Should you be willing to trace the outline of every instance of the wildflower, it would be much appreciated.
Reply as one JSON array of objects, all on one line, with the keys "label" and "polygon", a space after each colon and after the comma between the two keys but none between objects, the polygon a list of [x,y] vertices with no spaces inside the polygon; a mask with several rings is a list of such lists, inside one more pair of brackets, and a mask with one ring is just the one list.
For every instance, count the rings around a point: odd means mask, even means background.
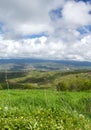
[{"label": "wildflower", "polygon": [[6,105],[4,108],[5,113],[6,112],[8,111],[8,107]]},{"label": "wildflower", "polygon": [[79,115],[80,118],[84,118],[84,115],[80,114]]}]

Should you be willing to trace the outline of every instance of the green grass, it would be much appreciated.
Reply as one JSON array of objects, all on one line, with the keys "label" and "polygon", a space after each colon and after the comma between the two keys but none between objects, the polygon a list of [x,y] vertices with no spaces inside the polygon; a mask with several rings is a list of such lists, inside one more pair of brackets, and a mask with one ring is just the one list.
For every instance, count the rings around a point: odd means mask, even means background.
[{"label": "green grass", "polygon": [[58,92],[55,90],[1,90],[0,93],[0,130],[46,130],[91,130],[91,92]]}]

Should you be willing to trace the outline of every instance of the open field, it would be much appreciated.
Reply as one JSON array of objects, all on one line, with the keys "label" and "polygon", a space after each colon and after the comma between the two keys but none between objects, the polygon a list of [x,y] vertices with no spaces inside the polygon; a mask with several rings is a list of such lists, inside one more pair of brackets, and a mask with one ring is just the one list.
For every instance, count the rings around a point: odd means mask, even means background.
[{"label": "open field", "polygon": [[74,130],[90,130],[91,128],[91,92],[58,92],[55,90],[1,90],[0,93],[0,129],[3,130],[19,130],[17,129],[24,130]]},{"label": "open field", "polygon": [[91,130],[91,71],[84,70],[84,71],[80,70],[82,71],[45,71],[47,72],[41,71],[17,72],[0,72],[0,124],[0,130],[53,130]]}]

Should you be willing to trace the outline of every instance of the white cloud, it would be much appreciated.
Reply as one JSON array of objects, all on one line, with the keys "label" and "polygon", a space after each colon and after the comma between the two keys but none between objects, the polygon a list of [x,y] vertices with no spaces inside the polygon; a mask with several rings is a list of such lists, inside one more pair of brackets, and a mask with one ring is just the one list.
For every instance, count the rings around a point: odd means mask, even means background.
[{"label": "white cloud", "polygon": [[8,33],[10,33],[9,37],[10,39],[10,34],[12,38],[12,33],[13,31],[13,35],[17,35],[18,32],[18,35],[25,35],[35,33],[39,33],[43,31],[48,31],[48,32],[52,30],[50,23],[51,22],[50,19],[49,13],[52,8],[56,8],[64,3],[64,0],[61,0],[59,3],[59,0],[28,0],[4,0],[0,0],[0,21],[4,23],[4,30],[8,31]]},{"label": "white cloud", "polygon": [[89,4],[87,4],[83,2],[78,2],[70,1],[65,4],[62,12],[64,21],[68,24],[70,24],[74,26],[81,26],[91,24],[91,17],[89,13],[88,13],[91,9],[91,5]]},{"label": "white cloud", "polygon": [[[50,39],[49,39],[45,37],[30,39],[23,39],[16,42],[17,41],[10,40],[6,40],[1,37],[0,40],[0,56],[3,58],[11,58],[20,57],[31,58],[29,57],[36,58],[53,59],[66,59],[83,60],[91,60],[90,55],[91,57],[91,45],[90,43],[91,35],[90,35],[83,37],[79,42],[78,39],[75,43],[71,43],[65,44],[63,40],[62,42],[61,40],[55,43],[56,42],[49,42]],[[37,45],[36,42],[36,41],[39,41]]]},{"label": "white cloud", "polygon": [[[38,58],[59,59],[65,59],[86,60],[91,60],[90,56],[91,54],[90,49],[91,51],[91,31],[87,31],[87,33],[86,34],[82,34],[78,31],[79,27],[86,28],[83,26],[87,26],[91,24],[91,14],[90,16],[89,12],[91,9],[91,4],[82,2],[76,2],[73,0],[32,0],[34,1],[28,0],[0,0],[0,22],[3,23],[2,29],[4,33],[0,34],[1,35],[0,40],[0,57],[4,58],[4,57],[8,58],[23,57],[29,58],[34,57]],[[46,33],[49,35],[48,37],[44,36],[39,37],[31,38],[24,39],[24,35],[25,36],[36,34],[40,34],[38,33]],[[50,13],[52,9],[57,10],[55,9],[60,9],[59,13],[61,17],[53,17],[53,19],[50,18]]]}]

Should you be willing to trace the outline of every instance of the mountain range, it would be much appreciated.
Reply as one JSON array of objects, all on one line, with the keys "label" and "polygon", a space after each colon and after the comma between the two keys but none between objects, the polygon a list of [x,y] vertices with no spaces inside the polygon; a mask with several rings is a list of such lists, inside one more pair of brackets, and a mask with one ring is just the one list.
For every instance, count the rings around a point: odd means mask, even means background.
[{"label": "mountain range", "polygon": [[44,71],[55,70],[68,70],[83,69],[91,69],[91,62],[86,61],[82,61],[66,60],[53,60],[37,59],[0,59],[0,70],[7,70],[5,69],[13,71],[32,70],[35,70],[36,69]]}]

